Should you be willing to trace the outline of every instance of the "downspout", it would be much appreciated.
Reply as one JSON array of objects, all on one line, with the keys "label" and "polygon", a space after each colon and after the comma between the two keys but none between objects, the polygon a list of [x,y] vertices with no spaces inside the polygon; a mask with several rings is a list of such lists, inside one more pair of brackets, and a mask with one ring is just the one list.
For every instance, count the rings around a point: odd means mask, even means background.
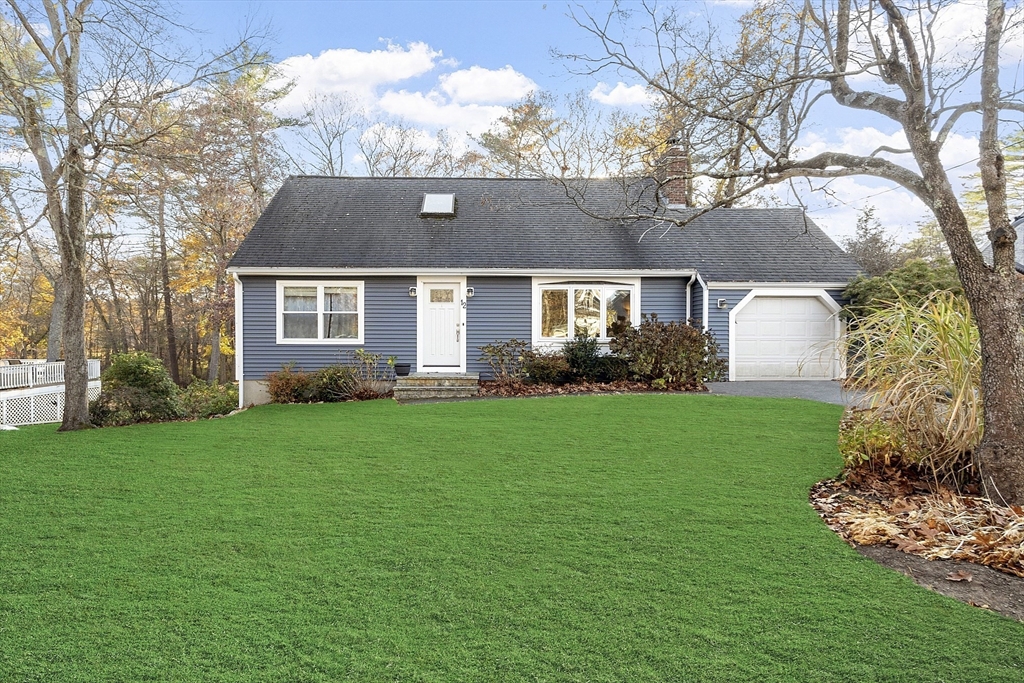
[{"label": "downspout", "polygon": [[238,384],[239,404],[239,410],[245,406],[244,393],[243,332],[243,285],[237,273],[232,273],[234,284],[235,328],[235,373]]},{"label": "downspout", "polygon": [[686,290],[686,322],[688,323],[692,317],[691,312],[692,296],[691,291],[692,285],[696,277],[696,272],[690,276],[690,278],[686,285],[685,292]]},{"label": "downspout", "polygon": [[709,288],[698,272],[695,276],[703,291],[702,323],[703,328],[706,332],[709,328],[708,318],[709,314]]}]

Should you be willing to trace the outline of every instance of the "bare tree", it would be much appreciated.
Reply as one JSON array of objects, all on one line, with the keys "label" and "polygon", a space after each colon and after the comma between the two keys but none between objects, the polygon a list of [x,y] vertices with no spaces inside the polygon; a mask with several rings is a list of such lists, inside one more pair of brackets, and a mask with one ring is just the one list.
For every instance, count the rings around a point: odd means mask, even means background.
[{"label": "bare tree", "polygon": [[305,114],[296,130],[302,148],[309,160],[292,155],[292,163],[304,171],[319,175],[340,176],[345,174],[345,147],[348,136],[367,126],[365,117],[354,98],[344,93],[313,94],[304,104]]},{"label": "bare tree", "polygon": [[35,162],[45,198],[46,214],[57,241],[64,295],[63,344],[65,359],[65,409],[61,431],[89,427],[85,330],[87,197],[95,185],[94,172],[105,170],[111,152],[128,152],[142,142],[134,133],[139,116],[155,103],[187,92],[190,87],[221,71],[222,54],[198,61],[175,49],[167,31],[173,26],[168,9],[153,3],[147,5],[129,0],[41,0],[40,6],[17,0],[8,0],[0,37],[0,95],[4,100],[4,113],[13,118]]},{"label": "bare tree", "polygon": [[378,177],[399,177],[420,175],[420,169],[430,160],[430,152],[425,143],[423,131],[399,121],[378,121],[367,128],[357,139],[357,146],[362,156],[369,176]]},{"label": "bare tree", "polygon": [[[740,182],[698,212],[725,206],[764,187],[803,178],[830,179],[864,174],[888,180],[910,191],[932,211],[945,238],[979,328],[982,343],[985,434],[974,456],[988,496],[1017,503],[1024,502],[1024,280],[1014,269],[1015,232],[1007,212],[1004,160],[998,133],[1000,114],[1024,110],[1023,91],[1000,88],[1000,45],[1007,40],[1022,40],[1019,6],[1008,16],[1004,0],[987,0],[984,26],[962,26],[953,55],[950,44],[941,42],[937,32],[949,3],[920,0],[836,0],[819,4],[798,0],[768,0],[754,9],[762,14],[759,29],[765,36],[757,61],[736,61],[734,46],[723,47],[712,31],[688,24],[679,14],[644,3],[637,11],[619,6],[601,20],[577,9],[577,22],[599,42],[599,53],[570,55],[582,71],[593,75],[609,69],[631,74],[668,105],[689,114],[702,126],[724,125],[742,133],[731,156],[721,149],[694,163],[686,172],[664,177],[663,182]],[[802,154],[799,143],[803,129],[820,115],[826,102],[898,124],[908,143],[902,149],[883,146],[866,155],[829,150],[813,155]],[[940,155],[953,130],[969,115],[980,115],[979,163],[995,262],[986,266]],[[695,97],[679,86],[681,72],[696,61],[712,88]],[[656,216],[683,225],[687,220],[637,204],[626,215],[638,217]]]}]

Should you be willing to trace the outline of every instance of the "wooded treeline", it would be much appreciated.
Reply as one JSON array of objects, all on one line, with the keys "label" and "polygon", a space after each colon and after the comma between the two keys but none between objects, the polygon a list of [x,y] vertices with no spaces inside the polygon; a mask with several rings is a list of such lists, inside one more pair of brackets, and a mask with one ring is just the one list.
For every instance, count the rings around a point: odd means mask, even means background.
[{"label": "wooded treeline", "polygon": [[[369,116],[354,100],[338,95],[313,97],[300,116],[282,118],[277,105],[292,87],[280,79],[270,59],[244,41],[224,53],[206,75],[181,92],[162,97],[146,97],[160,82],[139,86],[133,102],[116,113],[119,139],[85,163],[84,250],[85,354],[107,360],[114,353],[143,350],[164,359],[174,380],[183,386],[196,378],[218,383],[233,379],[234,285],[226,271],[227,262],[285,177],[291,173],[386,176],[502,176],[590,175],[622,163],[623,133],[633,123],[618,115],[603,116],[582,93],[559,101],[539,92],[514,105],[482,137],[463,139],[444,129],[431,136],[399,120]],[[0,357],[62,359],[65,291],[59,245],[47,201],[47,182],[31,158],[25,101],[51,99],[40,110],[52,109],[62,95],[58,76],[25,28],[9,18],[0,25],[0,66],[7,79],[0,111],[8,127],[0,131]],[[65,123],[61,119],[41,132],[61,149]],[[68,185],[63,176],[55,181],[63,193]]]}]

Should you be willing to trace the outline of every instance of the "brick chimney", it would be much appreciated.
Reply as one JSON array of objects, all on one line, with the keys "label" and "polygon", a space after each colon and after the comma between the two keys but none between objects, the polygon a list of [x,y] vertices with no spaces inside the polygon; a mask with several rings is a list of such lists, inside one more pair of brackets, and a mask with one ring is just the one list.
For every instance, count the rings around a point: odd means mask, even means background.
[{"label": "brick chimney", "polygon": [[657,163],[656,178],[661,184],[660,190],[663,198],[667,204],[689,206],[693,206],[693,184],[691,176],[690,155],[679,143],[678,139],[672,138],[668,142],[669,147]]}]

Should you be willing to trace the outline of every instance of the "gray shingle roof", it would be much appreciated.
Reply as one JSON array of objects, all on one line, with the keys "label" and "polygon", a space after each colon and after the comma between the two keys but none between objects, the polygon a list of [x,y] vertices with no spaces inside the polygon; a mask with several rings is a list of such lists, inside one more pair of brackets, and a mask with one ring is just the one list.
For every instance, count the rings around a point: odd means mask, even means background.
[{"label": "gray shingle roof", "polygon": [[[568,196],[562,183],[540,179],[395,178],[345,178],[300,176],[287,179],[229,264],[237,268],[297,267],[314,268],[503,268],[539,272],[547,269],[698,270],[705,279],[721,281],[794,282],[844,282],[857,273],[857,265],[798,209],[718,209],[694,220],[683,228],[650,219],[638,221],[608,220],[594,216],[621,216],[628,202],[620,181],[592,181],[570,188],[582,192],[584,212]],[[423,193],[454,192],[457,203],[456,218],[420,217]],[[638,182],[629,191],[641,201],[652,185]]]},{"label": "gray shingle roof", "polygon": [[[1024,238],[1019,237],[1015,244],[1015,264],[1017,272],[1024,273]],[[983,259],[986,264],[991,265],[993,258],[993,248],[991,243],[986,240],[985,245],[982,249],[982,253]]]}]

